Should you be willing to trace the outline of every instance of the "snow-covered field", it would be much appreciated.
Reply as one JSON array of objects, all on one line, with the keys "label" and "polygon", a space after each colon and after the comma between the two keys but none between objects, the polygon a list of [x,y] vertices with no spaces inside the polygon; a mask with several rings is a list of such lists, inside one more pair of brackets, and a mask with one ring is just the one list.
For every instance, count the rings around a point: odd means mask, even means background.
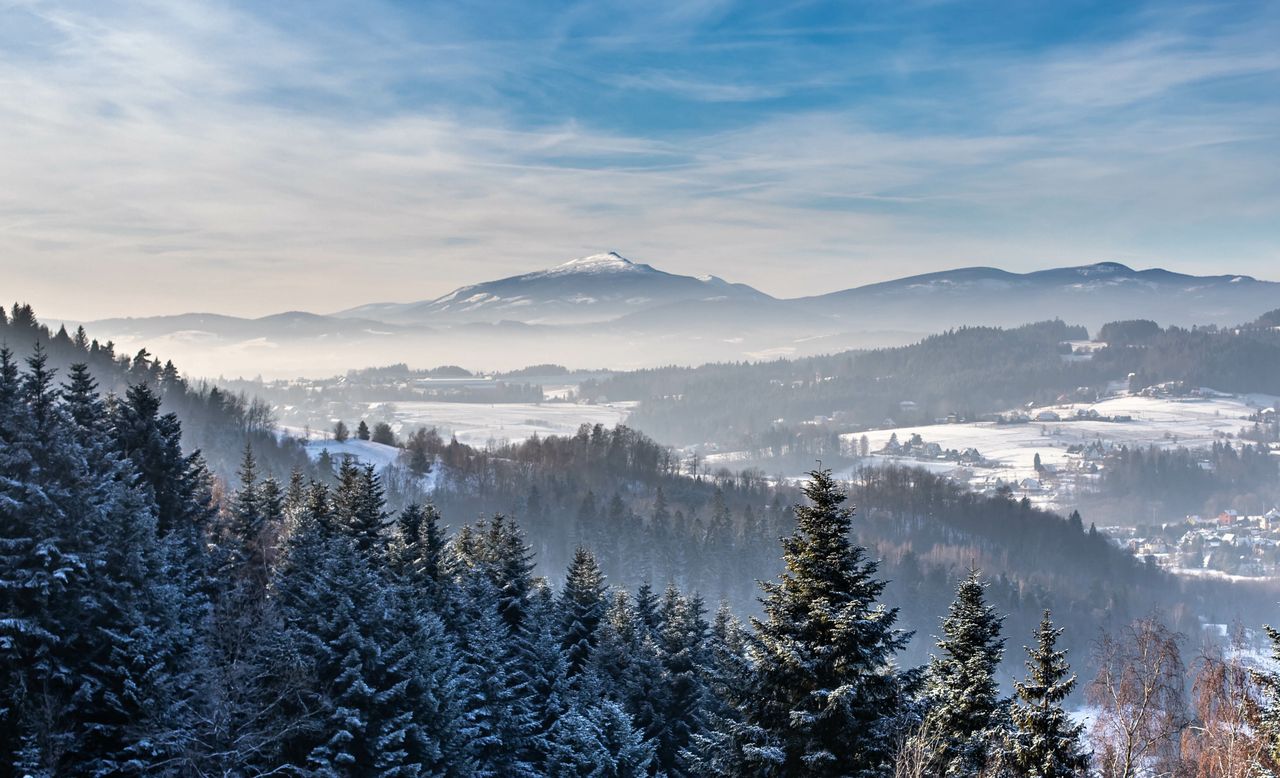
[{"label": "snow-covered field", "polygon": [[372,464],[381,469],[394,462],[402,451],[392,446],[356,439],[349,439],[341,443],[317,435],[307,442],[307,453],[313,459],[318,458],[323,450],[327,450],[335,460],[350,456],[365,464]]},{"label": "snow-covered field", "polygon": [[[1093,404],[1082,403],[1036,408],[1029,413],[1034,420],[1024,424],[998,424],[991,422],[922,425],[865,432],[872,452],[882,449],[894,433],[902,443],[918,433],[926,443],[937,443],[944,449],[976,448],[993,467],[965,467],[981,480],[1001,479],[1012,483],[1035,477],[1034,460],[1038,452],[1044,465],[1064,466],[1069,462],[1068,446],[1100,441],[1105,445],[1206,447],[1225,434],[1234,435],[1251,423],[1245,419],[1260,408],[1275,407],[1277,397],[1265,395],[1245,395],[1178,398],[1156,398],[1140,396],[1113,397]],[[962,466],[948,462],[923,462],[876,456],[876,462],[891,461],[927,465],[942,472],[959,472]],[[1073,418],[1079,410],[1092,410],[1104,417],[1129,416],[1127,421],[1079,420]],[[1044,410],[1058,414],[1063,421],[1037,421],[1033,418]],[[842,436],[846,445],[855,447],[863,432]]]},{"label": "snow-covered field", "polygon": [[454,434],[461,443],[484,447],[490,440],[515,442],[534,436],[573,435],[582,423],[612,426],[624,420],[635,403],[580,404],[574,403],[505,403],[487,404],[440,402],[395,402],[395,424],[405,433],[419,426],[436,427],[444,437]]}]

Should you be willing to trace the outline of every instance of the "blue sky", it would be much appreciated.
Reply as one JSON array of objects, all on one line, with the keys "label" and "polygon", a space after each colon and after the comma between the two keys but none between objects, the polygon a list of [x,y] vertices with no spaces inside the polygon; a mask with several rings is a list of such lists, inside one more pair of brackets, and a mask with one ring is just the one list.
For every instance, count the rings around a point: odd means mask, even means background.
[{"label": "blue sky", "polygon": [[958,2],[398,2],[58,2],[0,0],[0,258],[6,291],[54,315],[80,318],[200,310],[256,315],[287,309],[329,311],[368,301],[432,298],[458,285],[611,249],[674,272],[713,273],[781,295],[801,295],[954,266],[982,264],[1017,270],[1108,260],[1201,273],[1247,273],[1280,280],[1280,6],[1274,3]]}]

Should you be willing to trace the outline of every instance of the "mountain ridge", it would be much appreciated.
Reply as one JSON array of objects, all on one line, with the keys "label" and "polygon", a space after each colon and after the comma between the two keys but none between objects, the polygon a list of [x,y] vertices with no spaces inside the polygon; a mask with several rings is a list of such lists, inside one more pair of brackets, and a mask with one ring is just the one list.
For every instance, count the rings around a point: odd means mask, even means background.
[{"label": "mountain ridge", "polygon": [[240,370],[292,377],[409,360],[424,365],[452,363],[510,369],[538,362],[627,368],[817,354],[849,349],[904,344],[923,336],[964,325],[1007,327],[1056,318],[1094,330],[1110,320],[1151,319],[1163,325],[1231,325],[1280,308],[1280,283],[1239,275],[1197,276],[1156,268],[1138,270],[1114,261],[1017,273],[993,267],[974,266],[903,277],[807,297],[782,298],[714,276],[695,277],[671,273],[609,252],[575,259],[549,268],[463,286],[437,298],[405,303],[370,303],[327,315],[293,311],[252,319],[206,314],[102,320],[88,324],[95,337],[114,340],[123,347],[163,343],[209,374]]}]

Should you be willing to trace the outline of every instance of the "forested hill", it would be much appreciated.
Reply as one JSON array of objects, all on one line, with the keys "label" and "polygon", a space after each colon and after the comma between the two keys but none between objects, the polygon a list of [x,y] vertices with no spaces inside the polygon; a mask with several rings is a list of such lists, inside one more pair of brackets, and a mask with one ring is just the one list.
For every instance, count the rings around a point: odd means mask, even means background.
[{"label": "forested hill", "polygon": [[935,335],[908,346],[770,362],[710,364],[694,368],[672,367],[623,373],[582,385],[584,398],[640,401],[629,421],[661,440],[677,445],[712,443],[737,448],[769,448],[782,431],[794,436],[798,425],[819,416],[846,430],[882,425],[889,419],[903,425],[926,423],[953,413],[970,420],[1030,403],[1043,404],[1065,398],[1091,400],[1109,384],[1132,375],[1133,389],[1173,380],[1224,391],[1280,394],[1280,310],[1236,327],[1162,328],[1152,321],[1119,321],[1104,326],[1096,336],[1097,346],[1086,354],[1074,354],[1068,342],[1088,339],[1086,329],[1055,320],[1012,328],[966,327]]},{"label": "forested hill", "polygon": [[[431,495],[422,494],[418,477],[399,466],[384,474],[392,509],[427,497],[456,522],[499,512],[517,518],[537,551],[541,572],[554,577],[570,562],[575,546],[590,546],[613,581],[633,588],[643,582],[674,581],[713,600],[726,599],[740,612],[754,611],[755,581],[777,571],[776,539],[791,530],[791,507],[800,497],[794,486],[771,484],[752,472],[687,475],[686,462],[633,427],[583,427],[576,436],[537,439],[484,451],[428,435],[426,458],[438,463]],[[1134,615],[1154,605],[1172,606],[1179,597],[1197,604],[1178,613],[1177,627],[1192,628],[1197,615],[1227,621],[1254,606],[1246,597],[1230,610],[1209,584],[1176,585],[1085,530],[1081,524],[998,498],[969,496],[924,471],[903,470],[864,476],[851,490],[861,510],[854,532],[884,560],[886,573],[910,587],[890,589],[890,597],[903,607],[903,621],[922,635],[907,648],[907,657],[923,658],[931,628],[968,565],[976,563],[989,571],[1014,624],[1030,625],[1046,603],[1057,607],[1083,650],[1094,619]],[[5,315],[3,336],[20,358],[39,341],[47,351],[50,367],[86,362],[104,390],[124,397],[130,384],[147,385],[180,422],[185,447],[202,449],[212,471],[233,483],[246,440],[250,442],[261,472],[284,480],[293,469],[326,483],[337,476],[317,470],[294,443],[272,434],[267,407],[207,385],[188,386],[175,367],[142,353],[127,358],[79,333],[49,332],[24,305]],[[1046,346],[1080,334],[1058,322],[1005,331],[980,328],[937,336],[914,348],[876,352],[880,370],[914,381],[942,364],[958,374],[981,353],[1000,350],[1012,363],[1041,365],[1043,375],[1065,364],[1051,349],[1049,360],[1039,356]],[[968,374],[973,382],[990,381],[988,373],[975,369]],[[814,390],[824,393],[834,381],[818,381]],[[763,366],[794,370],[790,362]]]},{"label": "forested hill", "polygon": [[173,413],[181,423],[183,447],[200,451],[209,469],[225,480],[234,478],[246,441],[251,443],[264,470],[283,478],[295,469],[312,476],[315,472],[300,445],[274,435],[270,406],[241,394],[224,391],[206,382],[190,384],[171,361],[164,361],[143,349],[134,355],[117,354],[112,342],[100,343],[81,328],[70,334],[63,326],[55,332],[39,321],[31,306],[16,303],[7,311],[0,307],[0,343],[8,347],[19,361],[31,353],[37,343],[46,351],[49,368],[64,377],[73,363],[85,363],[103,392],[123,397],[129,385],[142,384],[151,389],[162,403],[163,411]]},{"label": "forested hill", "polygon": [[[756,582],[778,572],[777,541],[795,526],[790,508],[802,498],[795,485],[771,483],[752,471],[689,475],[682,459],[633,428],[582,427],[575,436],[541,438],[484,451],[430,436],[429,454],[439,461],[431,500],[451,522],[496,513],[513,517],[526,530],[537,557],[538,571],[556,580],[571,561],[576,546],[588,546],[611,581],[628,588],[670,581],[711,601],[727,600],[738,614],[756,612]],[[1031,630],[1044,607],[1052,607],[1067,630],[1065,645],[1085,655],[1102,625],[1118,624],[1154,608],[1164,609],[1177,629],[1198,633],[1202,621],[1226,623],[1275,610],[1273,589],[1176,579],[1117,547],[1080,516],[1063,517],[1008,497],[972,494],[944,478],[919,469],[891,467],[860,472],[847,487],[857,512],[852,524],[853,537],[867,547],[893,585],[886,590],[886,600],[901,608],[901,624],[918,634],[903,650],[904,661],[923,661],[957,583],[974,564],[988,573],[993,601],[999,602],[1012,628]],[[406,504],[406,496],[398,493],[405,479],[394,471],[388,478],[394,505]],[[1017,669],[1016,662],[1004,667],[1004,678]]]},{"label": "forested hill", "polygon": [[[216,503],[201,465],[179,449],[174,417],[160,415],[148,386],[137,383],[108,403],[82,363],[57,385],[43,350],[34,349],[21,366],[0,349],[0,728],[0,774],[21,776],[358,775],[514,776],[528,778],[785,775],[880,778],[896,775],[983,775],[990,764],[1065,764],[1055,775],[1081,775],[1090,751],[1107,756],[1130,729],[1134,706],[1114,693],[1182,684],[1179,640],[1155,618],[1127,619],[1134,597],[1115,587],[1161,584],[1159,572],[1133,568],[1080,523],[1035,513],[1023,502],[998,506],[908,470],[864,479],[857,489],[872,520],[860,523],[830,471],[812,471],[780,549],[785,573],[762,585],[760,617],[745,623],[724,607],[711,617],[704,597],[675,585],[616,586],[590,550],[579,546],[555,586],[534,574],[534,555],[517,523],[501,515],[467,524],[450,536],[430,505],[389,511],[380,474],[345,460],[331,482],[261,477],[250,449],[242,459],[237,488]],[[1072,629],[1080,642],[1102,625],[1115,627],[1091,654],[1062,652],[1061,630],[1044,611],[1032,630],[1017,609],[1053,602],[1067,614],[1080,613],[1057,589],[1040,599],[1032,582],[1012,586],[1003,575],[965,571],[946,598],[932,589],[945,567],[891,582],[859,539],[883,520],[885,541],[922,535],[934,548],[964,539],[976,552],[970,562],[994,563],[1010,521],[1022,522],[1020,541],[1002,552],[1045,570],[1048,585],[1068,554],[1081,560],[1077,578],[1094,577],[1085,607],[1108,612]],[[1280,675],[1253,675],[1219,655],[1197,666],[1205,684],[1225,671],[1242,683],[1214,690],[1197,681],[1199,723],[1241,708],[1259,713],[1235,728],[1260,766],[1272,771],[1267,743],[1280,743]],[[592,433],[515,452],[525,469],[605,470],[634,481],[661,475],[662,460],[642,437],[611,441]],[[1204,761],[1219,757],[1222,745],[1207,726],[1191,727],[1181,692],[1153,695],[1153,731]],[[927,667],[914,666],[897,602],[934,600],[945,602]],[[1098,721],[1088,741],[1064,709],[1076,684],[1069,661],[1087,674]],[[1007,643],[1032,645],[1013,700],[1002,692],[1000,668],[1021,658]],[[1163,774],[1176,774],[1183,750],[1151,756]],[[1165,658],[1153,673],[1143,659],[1154,650]]]},{"label": "forested hill", "polygon": [[1030,401],[1052,401],[1066,389],[1106,382],[1103,373],[1086,364],[1063,360],[1063,341],[1088,338],[1086,329],[1053,320],[1014,328],[966,327],[930,337],[907,347],[841,353],[829,356],[755,363],[721,363],[692,368],[673,367],[624,373],[582,385],[581,394],[586,398],[641,401],[630,422],[660,439],[677,445],[760,440],[779,419],[790,426],[817,416],[834,416],[850,424],[877,425],[890,418],[902,421],[902,401],[915,403],[914,415],[927,419],[953,412],[969,415],[1001,410]]}]

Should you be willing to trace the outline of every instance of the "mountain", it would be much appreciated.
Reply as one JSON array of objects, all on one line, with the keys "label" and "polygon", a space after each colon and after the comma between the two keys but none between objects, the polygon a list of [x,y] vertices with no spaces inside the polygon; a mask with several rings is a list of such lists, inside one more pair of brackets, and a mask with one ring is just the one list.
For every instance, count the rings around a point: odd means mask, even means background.
[{"label": "mountain", "polygon": [[536,324],[574,324],[607,321],[635,312],[682,302],[725,300],[755,301],[773,298],[746,285],[732,283],[713,276],[697,278],[665,272],[610,252],[572,260],[556,267],[467,286],[433,300],[408,303],[375,303],[337,312],[334,316],[363,318],[403,324],[485,322],[508,320]]},{"label": "mountain", "polygon": [[899,327],[914,320],[932,330],[966,324],[1012,325],[1054,317],[1095,328],[1110,320],[1148,318],[1166,325],[1231,324],[1280,306],[1280,284],[1240,275],[1194,276],[1159,269],[1137,270],[1113,261],[1081,266],[1057,268],[1020,274],[989,267],[971,267],[908,277],[791,301],[840,321],[862,324],[871,319]]},{"label": "mountain", "polygon": [[1114,261],[1018,274],[991,267],[968,267],[892,280],[804,298],[782,299],[713,276],[695,277],[670,273],[609,253],[580,258],[551,268],[467,286],[430,301],[363,305],[326,316],[295,311],[250,320],[207,313],[89,322],[90,333],[125,350],[146,345],[175,355],[197,375],[323,376],[365,366],[406,362],[419,367],[451,363],[486,369],[513,369],[540,362],[618,369],[812,355],[858,348],[906,344],[930,333],[966,325],[1012,326],[1055,318],[1095,330],[1108,321],[1143,318],[1167,325],[1234,325],[1280,307],[1280,284],[1237,275],[1192,276],[1159,269],[1137,270]]},{"label": "mountain", "polygon": [[109,333],[112,338],[126,340],[153,338],[184,338],[190,340],[233,340],[249,338],[270,337],[277,339],[302,339],[324,337],[361,338],[373,335],[393,335],[400,329],[379,321],[353,318],[344,319],[304,312],[292,311],[258,318],[245,318],[208,313],[194,313],[165,316],[105,319],[89,322],[86,326],[96,333]]}]

